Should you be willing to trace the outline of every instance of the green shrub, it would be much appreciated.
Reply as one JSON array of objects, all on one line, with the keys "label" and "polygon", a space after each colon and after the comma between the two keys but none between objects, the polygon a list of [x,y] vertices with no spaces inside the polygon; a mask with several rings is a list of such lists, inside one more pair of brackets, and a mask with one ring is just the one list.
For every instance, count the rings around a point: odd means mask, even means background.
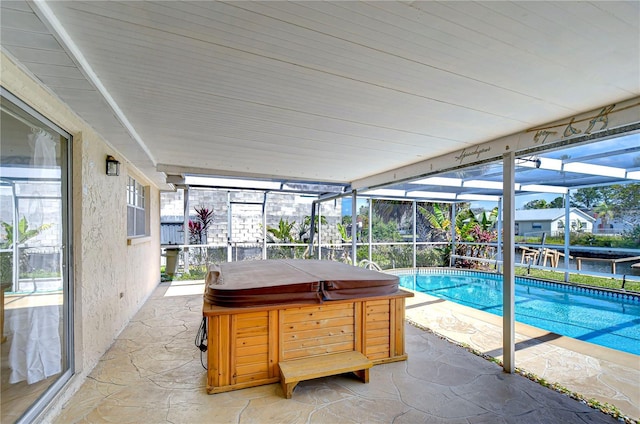
[{"label": "green shrub", "polygon": [[4,285],[7,284],[11,284],[13,280],[13,262],[12,264],[13,252],[2,252],[0,255],[0,283]]}]

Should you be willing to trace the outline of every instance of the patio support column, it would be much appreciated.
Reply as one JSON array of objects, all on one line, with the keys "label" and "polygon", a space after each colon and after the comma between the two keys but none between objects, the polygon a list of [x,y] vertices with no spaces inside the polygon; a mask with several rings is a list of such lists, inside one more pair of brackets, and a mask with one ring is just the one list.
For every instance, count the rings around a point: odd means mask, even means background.
[{"label": "patio support column", "polygon": [[[184,186],[183,193],[183,223],[184,241],[184,245],[188,245],[190,243],[189,236],[189,212],[190,208],[189,195],[189,186]],[[189,247],[184,247],[183,252],[184,272],[187,273],[189,272]]]},{"label": "patio support column", "polygon": [[232,234],[232,215],[231,192],[227,190],[227,235],[228,233],[227,240],[227,262],[233,262]]},{"label": "patio support column", "polygon": [[369,201],[368,228],[368,243],[369,247],[368,254],[368,260],[372,262],[372,239],[373,241],[372,232],[372,225],[373,211],[372,213],[373,207],[373,199],[369,197]]},{"label": "patio support column", "polygon": [[565,268],[564,277],[564,281],[567,282],[569,281],[569,273],[568,271],[570,267],[570,252],[569,248],[570,242],[570,190],[567,190],[567,192],[564,196],[565,212],[564,240],[564,264]]},{"label": "patio support column", "polygon": [[455,202],[451,204],[451,249],[449,265],[452,268],[454,264],[454,259],[453,257],[456,253],[455,244],[456,246],[456,213],[457,215],[456,206]]},{"label": "patio support column", "polygon": [[352,261],[354,266],[358,266],[357,261],[357,191],[353,189],[352,194],[352,212],[351,210],[352,215],[351,230],[352,244],[351,249],[352,247]]},{"label": "patio support column", "polygon": [[[14,241],[16,241],[20,240],[19,233],[19,200],[17,195],[15,182],[12,182],[12,193],[13,207],[12,212],[13,232],[12,236]],[[12,247],[13,250],[12,255],[12,291],[15,292],[19,291],[19,242],[14,242]]]},{"label": "patio support column", "polygon": [[498,201],[497,229],[497,243],[496,260],[497,258],[496,265],[496,272],[500,273],[500,264],[503,259],[503,255],[501,247],[502,245],[502,239],[503,235],[502,232],[503,225],[502,227],[503,205],[503,199],[501,196]]},{"label": "patio support column", "polygon": [[[318,255],[317,259],[321,259],[321,255],[322,233],[321,221],[322,213],[322,203],[318,202],[317,206],[318,210],[318,215],[317,219],[318,223]],[[311,227],[315,229],[315,220],[312,220],[312,223]]]},{"label": "patio support column", "polygon": [[265,260],[267,259],[267,242],[266,237],[267,231],[266,214],[266,210],[267,198],[268,192],[265,192],[263,196],[262,213],[262,259]]},{"label": "patio support column", "polygon": [[515,317],[515,275],[514,271],[515,265],[515,246],[514,242],[515,234],[515,195],[514,191],[515,175],[515,155],[512,151],[503,155],[503,184],[504,206],[503,222],[504,234],[504,246],[503,251],[504,255],[503,292],[503,370],[508,373],[513,373],[515,369],[515,325],[514,321]]},{"label": "patio support column", "polygon": [[313,256],[313,250],[315,235],[315,229],[314,225],[316,213],[316,206],[318,202],[314,201],[312,202],[310,219],[311,223],[310,228],[309,247],[309,251],[308,256],[311,257]]},{"label": "patio support column", "polygon": [[416,268],[416,264],[417,262],[416,258],[417,254],[417,244],[416,246],[417,238],[417,204],[416,200],[413,200],[412,204],[413,224],[413,268]]}]

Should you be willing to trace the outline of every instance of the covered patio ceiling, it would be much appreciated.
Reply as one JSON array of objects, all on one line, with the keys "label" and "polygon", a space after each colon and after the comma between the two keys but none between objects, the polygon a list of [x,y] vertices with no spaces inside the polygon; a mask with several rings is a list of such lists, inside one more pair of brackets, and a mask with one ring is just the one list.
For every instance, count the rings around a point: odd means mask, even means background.
[{"label": "covered patio ceiling", "polygon": [[[575,189],[640,182],[640,132],[601,140],[592,143],[560,148],[526,156],[516,159],[516,176],[515,195],[550,194],[561,196]],[[358,196],[393,199],[405,199],[446,202],[494,201],[503,196],[503,163],[498,161],[455,169],[425,178],[417,178],[379,188],[358,192]],[[297,183],[285,180],[258,180],[190,175],[173,180],[177,186],[227,188],[232,189],[255,189],[316,195],[320,197],[333,197],[341,194],[350,195],[350,186],[341,184]]]},{"label": "covered patio ceiling", "polygon": [[[375,2],[59,1],[1,1],[2,53],[39,79],[105,138],[121,161],[125,159],[162,189],[170,189],[187,174],[250,178],[295,183],[329,183],[327,193],[350,190],[354,183],[457,151],[640,96],[640,4],[636,1],[600,2],[481,1],[477,2]],[[531,167],[535,162],[520,161],[518,183],[568,187],[613,182],[613,178],[591,176],[570,170],[572,161],[600,164],[611,163],[627,172],[620,180],[637,177],[638,135],[621,145],[618,141],[585,158],[582,150],[531,154],[542,159],[540,168]],[[441,176],[464,180],[454,194],[496,194],[490,186],[471,187],[481,169],[484,180],[499,181],[500,170],[486,163],[471,169],[452,170]],[[451,192],[452,185],[404,182],[386,188],[412,192]],[[549,169],[551,161],[564,155],[569,156],[560,169]],[[375,183],[379,188],[392,179]]]}]

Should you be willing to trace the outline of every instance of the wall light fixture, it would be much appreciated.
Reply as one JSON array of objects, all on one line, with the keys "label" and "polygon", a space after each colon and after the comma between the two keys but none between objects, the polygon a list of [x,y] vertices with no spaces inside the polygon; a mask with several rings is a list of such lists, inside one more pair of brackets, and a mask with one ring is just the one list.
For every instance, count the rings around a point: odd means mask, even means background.
[{"label": "wall light fixture", "polygon": [[108,155],[106,159],[106,175],[111,176],[117,176],[119,175],[120,167],[120,162],[116,160],[113,156],[109,155]]}]

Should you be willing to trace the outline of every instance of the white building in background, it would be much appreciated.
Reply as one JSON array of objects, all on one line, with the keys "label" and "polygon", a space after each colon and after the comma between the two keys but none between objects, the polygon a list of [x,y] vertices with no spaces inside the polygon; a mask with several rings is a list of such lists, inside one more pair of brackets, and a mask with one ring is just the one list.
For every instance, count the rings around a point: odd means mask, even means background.
[{"label": "white building in background", "polygon": [[[554,235],[565,231],[565,208],[555,208],[553,209],[537,209],[515,210],[515,235],[521,235],[538,234],[545,233],[549,235]],[[592,233],[596,219],[588,214],[576,208],[571,208],[570,213],[570,231]]]}]

